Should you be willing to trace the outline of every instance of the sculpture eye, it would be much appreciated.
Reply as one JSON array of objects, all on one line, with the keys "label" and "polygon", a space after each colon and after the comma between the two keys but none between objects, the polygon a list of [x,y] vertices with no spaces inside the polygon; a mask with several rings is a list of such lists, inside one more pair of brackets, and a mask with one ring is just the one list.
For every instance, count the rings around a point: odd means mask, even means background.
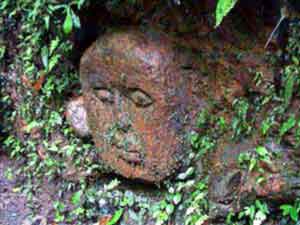
[{"label": "sculpture eye", "polygon": [[152,98],[147,94],[141,90],[139,89],[131,89],[129,93],[129,98],[138,106],[142,107],[146,107],[152,104],[153,102]]},{"label": "sculpture eye", "polygon": [[103,102],[112,103],[114,102],[114,97],[113,92],[106,88],[94,88],[95,95]]}]

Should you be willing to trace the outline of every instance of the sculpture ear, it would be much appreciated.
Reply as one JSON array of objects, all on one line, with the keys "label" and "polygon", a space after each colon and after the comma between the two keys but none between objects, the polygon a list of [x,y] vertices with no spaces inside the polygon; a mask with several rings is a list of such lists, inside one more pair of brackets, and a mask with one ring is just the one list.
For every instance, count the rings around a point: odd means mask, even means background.
[{"label": "sculpture ear", "polygon": [[94,87],[93,90],[98,99],[105,103],[110,103],[111,105],[114,101],[114,96],[113,92],[109,89],[108,88],[104,88]]},{"label": "sculpture ear", "polygon": [[149,95],[145,92],[140,89],[136,88],[134,88],[129,90],[128,97],[139,107],[146,107],[152,104],[153,102],[153,100],[150,95]]}]

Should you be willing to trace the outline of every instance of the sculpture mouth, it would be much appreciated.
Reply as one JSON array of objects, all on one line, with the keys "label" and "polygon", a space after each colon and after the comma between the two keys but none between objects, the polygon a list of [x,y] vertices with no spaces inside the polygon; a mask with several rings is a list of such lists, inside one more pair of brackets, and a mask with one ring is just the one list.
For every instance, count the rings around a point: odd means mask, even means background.
[{"label": "sculpture mouth", "polygon": [[143,164],[145,156],[145,149],[142,138],[134,131],[130,123],[120,120],[120,121],[108,129],[105,133],[103,137],[105,141],[108,146],[108,148],[112,148],[116,149],[117,155],[129,163],[139,164]]}]

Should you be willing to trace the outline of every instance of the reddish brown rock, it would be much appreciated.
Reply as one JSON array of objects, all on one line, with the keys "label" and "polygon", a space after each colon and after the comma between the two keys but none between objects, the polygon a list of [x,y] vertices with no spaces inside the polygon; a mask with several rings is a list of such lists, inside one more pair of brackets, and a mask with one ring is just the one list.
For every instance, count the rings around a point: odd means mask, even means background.
[{"label": "reddish brown rock", "polygon": [[129,178],[134,178],[150,182],[159,182],[172,174],[179,166],[184,154],[185,133],[189,127],[185,124],[192,119],[203,103],[200,98],[195,95],[201,75],[192,70],[183,69],[186,56],[175,50],[171,42],[165,35],[154,32],[145,33],[135,30],[115,32],[107,34],[98,39],[84,54],[81,60],[80,73],[84,96],[85,107],[87,111],[89,127],[97,147],[101,149],[100,158],[117,173]]},{"label": "reddish brown rock", "polygon": [[[268,164],[258,159],[257,168],[250,171],[248,167],[243,168],[239,165],[238,158],[241,153],[246,153],[255,154],[255,149],[258,145],[253,142],[248,140],[240,143],[235,143],[220,145],[215,152],[210,155],[209,160],[210,183],[209,184],[209,198],[211,202],[211,206],[210,213],[212,218],[225,217],[231,211],[239,212],[247,203],[254,199],[264,199],[264,201],[274,202],[291,201],[300,196],[300,176],[294,171],[299,171],[299,166],[298,159],[294,157],[291,149],[278,145],[273,142],[265,143],[265,147],[272,156],[271,163]],[[260,177],[265,179],[259,183],[257,182]],[[262,168],[264,172],[259,172]]]}]

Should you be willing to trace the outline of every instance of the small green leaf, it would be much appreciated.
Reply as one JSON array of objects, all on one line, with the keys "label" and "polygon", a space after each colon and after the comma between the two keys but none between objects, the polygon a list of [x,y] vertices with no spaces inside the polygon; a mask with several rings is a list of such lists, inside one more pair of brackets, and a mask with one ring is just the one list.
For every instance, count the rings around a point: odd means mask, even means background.
[{"label": "small green leaf", "polygon": [[123,214],[124,210],[125,209],[121,208],[120,209],[116,211],[112,217],[108,222],[107,225],[114,225],[119,221]]},{"label": "small green leaf", "polygon": [[1,10],[3,10],[8,6],[9,0],[3,0],[5,1],[1,2],[0,7]]},{"label": "small green leaf", "polygon": [[55,55],[50,58],[48,71],[50,72],[58,62],[58,61],[60,57],[60,55]]},{"label": "small green leaf", "polygon": [[249,209],[249,215],[251,219],[254,219],[256,210],[255,211],[255,206],[253,205],[251,205]]},{"label": "small green leaf", "polygon": [[299,65],[299,60],[296,56],[292,56],[292,62],[297,65]]},{"label": "small green leaf", "polygon": [[70,8],[67,8],[67,13],[63,26],[63,30],[65,34],[69,34],[72,31],[73,25],[71,10]]},{"label": "small green leaf", "polygon": [[260,184],[265,181],[267,180],[263,177],[261,176],[257,178],[256,183],[256,184]]},{"label": "small green leaf", "polygon": [[44,17],[45,27],[46,30],[49,30],[50,24],[50,16],[48,15]]},{"label": "small green leaf", "polygon": [[285,81],[284,94],[284,103],[286,108],[289,104],[292,97],[294,88],[294,84],[296,80],[296,75],[295,77],[293,73],[289,73],[287,77],[287,80]]},{"label": "small green leaf", "polygon": [[281,205],[280,208],[282,211],[283,216],[286,216],[290,214],[291,207],[292,208],[294,208],[290,205],[286,204],[285,205]]},{"label": "small green leaf", "polygon": [[193,167],[189,167],[185,172],[179,174],[177,177],[179,180],[184,180],[190,177],[194,172],[194,168]]},{"label": "small green leaf", "polygon": [[49,49],[50,55],[52,55],[54,51],[58,46],[59,42],[59,38],[57,36],[55,39],[51,41],[50,46],[50,51]]},{"label": "small green leaf", "polygon": [[41,54],[42,62],[45,68],[47,69],[48,67],[49,55],[48,48],[45,46],[43,46],[41,50]]},{"label": "small green leaf", "polygon": [[73,10],[71,10],[72,18],[74,25],[74,27],[79,28],[81,27],[80,18],[75,14]]},{"label": "small green leaf", "polygon": [[72,195],[71,200],[72,204],[74,205],[78,205],[80,202],[82,194],[82,191],[81,190],[76,192]]},{"label": "small green leaf", "polygon": [[263,135],[266,135],[270,128],[272,127],[273,123],[272,119],[269,117],[267,119],[263,121],[261,127],[261,131]]},{"label": "small green leaf", "polygon": [[290,210],[290,216],[293,221],[296,222],[298,221],[298,213],[296,208],[294,207],[293,206]]},{"label": "small green leaf", "polygon": [[107,191],[113,190],[115,188],[121,183],[118,179],[113,179],[115,180],[110,181],[110,183],[106,185],[104,185],[104,189]]},{"label": "small green leaf", "polygon": [[292,128],[296,125],[296,120],[294,115],[291,115],[287,121],[283,123],[281,127],[280,128],[279,133],[280,131],[280,136],[283,136],[285,134]]},{"label": "small green leaf", "polygon": [[78,0],[77,4],[77,8],[80,9],[81,9],[82,6],[85,2],[85,0]]},{"label": "small green leaf", "polygon": [[170,204],[168,204],[166,208],[166,211],[168,215],[171,215],[173,213],[175,209],[174,205]]},{"label": "small green leaf", "polygon": [[225,16],[230,12],[237,2],[239,0],[218,0],[217,6],[216,9],[216,20],[215,27],[218,27],[221,23]]},{"label": "small green leaf", "polygon": [[40,126],[42,124],[36,121],[32,121],[24,128],[26,129],[24,129],[26,133],[30,133],[32,129]]},{"label": "small green leaf", "polygon": [[261,146],[260,146],[256,148],[256,153],[261,156],[263,157],[268,155],[269,153],[265,147]]},{"label": "small green leaf", "polygon": [[257,161],[253,156],[250,161],[249,170],[249,171],[253,171],[254,167],[255,168]]},{"label": "small green leaf", "polygon": [[182,195],[179,193],[175,194],[175,196],[173,198],[173,203],[176,205],[180,203],[182,198]]}]

